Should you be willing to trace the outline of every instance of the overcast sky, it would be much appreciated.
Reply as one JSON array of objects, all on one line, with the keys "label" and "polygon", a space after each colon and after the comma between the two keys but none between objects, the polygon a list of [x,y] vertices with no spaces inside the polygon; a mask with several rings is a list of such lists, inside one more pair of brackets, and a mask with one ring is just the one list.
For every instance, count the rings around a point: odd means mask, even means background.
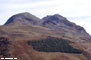
[{"label": "overcast sky", "polygon": [[0,0],[0,25],[4,24],[7,20],[8,18],[15,14],[23,12],[29,12],[34,15],[35,15],[40,18],[41,18],[47,15],[59,14],[63,16],[68,18],[70,21],[74,22],[79,25],[83,26],[90,35],[91,35],[91,26],[90,28],[91,24],[91,0]]}]

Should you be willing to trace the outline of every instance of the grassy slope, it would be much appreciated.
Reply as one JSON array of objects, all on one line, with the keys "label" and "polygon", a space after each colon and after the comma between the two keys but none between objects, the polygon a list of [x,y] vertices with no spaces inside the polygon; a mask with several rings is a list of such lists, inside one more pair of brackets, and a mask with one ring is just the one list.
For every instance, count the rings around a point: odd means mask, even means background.
[{"label": "grassy slope", "polygon": [[[8,26],[10,27],[6,26],[4,27],[0,27],[0,31],[4,31],[2,32],[6,34],[0,34],[0,37],[7,37],[9,40],[11,44],[9,44],[9,49],[8,47],[9,51],[10,55],[11,53],[11,57],[17,57],[18,59],[19,60],[37,60],[35,59],[40,60],[88,60],[88,56],[84,56],[83,54],[76,54],[68,53],[54,52],[47,52],[49,53],[45,52],[39,52],[33,49],[31,45],[30,47],[27,43],[27,41],[29,41],[36,40],[34,41],[39,40],[41,40],[45,38],[47,37],[45,36],[50,36],[63,38],[63,37],[57,34],[53,31],[52,31],[49,29],[38,26]],[[81,46],[76,44],[77,43],[73,43],[76,48],[79,48],[84,50],[84,48],[83,47],[79,47]],[[69,39],[64,37],[64,39],[70,40]],[[62,33],[62,34],[64,33],[60,32],[58,33]]]}]

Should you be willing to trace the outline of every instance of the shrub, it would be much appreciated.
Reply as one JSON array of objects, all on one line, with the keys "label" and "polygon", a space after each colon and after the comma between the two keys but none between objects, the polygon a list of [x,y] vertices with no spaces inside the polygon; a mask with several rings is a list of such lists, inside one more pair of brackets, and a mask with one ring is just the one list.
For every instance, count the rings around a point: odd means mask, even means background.
[{"label": "shrub", "polygon": [[33,50],[34,49],[41,52],[59,52],[72,53],[82,53],[82,51],[78,49],[73,48],[70,44],[70,41],[59,38],[51,37],[49,37],[43,40],[31,41],[26,42],[28,43],[28,44],[33,46]]}]

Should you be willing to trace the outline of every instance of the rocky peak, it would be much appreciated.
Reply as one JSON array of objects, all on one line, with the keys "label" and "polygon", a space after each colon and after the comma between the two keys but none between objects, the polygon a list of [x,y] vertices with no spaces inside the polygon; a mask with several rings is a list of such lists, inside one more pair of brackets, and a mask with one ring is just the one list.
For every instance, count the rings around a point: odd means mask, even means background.
[{"label": "rocky peak", "polygon": [[75,24],[70,22],[66,19],[66,18],[58,14],[54,14],[56,15],[51,15],[43,18],[44,22],[43,25],[44,23],[44,25],[48,23],[52,23],[52,24],[60,26],[61,25],[71,26],[71,27]]},{"label": "rocky peak", "polygon": [[[54,31],[60,31],[60,32],[64,32],[65,33],[64,36],[67,36],[67,37],[78,36],[78,37],[81,36],[81,39],[85,39],[85,40],[88,40],[88,38],[90,38],[90,35],[85,31],[85,29],[82,27],[81,26],[77,25],[74,23],[69,21],[69,20],[62,16],[58,14],[55,14],[55,15],[49,15],[49,16],[43,18],[43,23],[42,23],[42,26],[47,27],[47,28],[50,28],[51,30],[54,30]],[[87,38],[87,39],[85,39],[85,38]],[[86,37],[84,38],[84,37]],[[73,39],[75,39],[73,38]],[[80,39],[80,38],[79,38]],[[90,39],[89,40],[90,40]]]},{"label": "rocky peak", "polygon": [[8,21],[4,24],[6,25],[11,24],[24,25],[37,24],[41,23],[40,22],[40,19],[31,14],[27,12],[23,12],[25,13],[21,13],[14,15],[8,19]]},{"label": "rocky peak", "polygon": [[84,28],[79,26],[74,23],[69,21],[64,17],[58,14],[54,14],[56,15],[51,15],[43,18],[44,22],[43,21],[43,25],[47,25],[47,26],[51,24],[52,26],[56,25],[54,26],[61,27],[74,28],[80,31],[83,30],[85,31]]},{"label": "rocky peak", "polygon": [[57,21],[55,22],[61,21],[61,22],[65,20],[66,20],[66,18],[58,14],[54,14],[56,15],[48,15],[48,16],[43,18],[43,20],[47,20],[50,21],[48,20],[53,21]]}]

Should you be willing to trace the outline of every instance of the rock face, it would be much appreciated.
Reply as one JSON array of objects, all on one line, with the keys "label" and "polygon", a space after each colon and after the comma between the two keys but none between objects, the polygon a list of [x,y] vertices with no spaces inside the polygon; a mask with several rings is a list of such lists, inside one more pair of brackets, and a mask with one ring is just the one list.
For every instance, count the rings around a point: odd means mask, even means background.
[{"label": "rock face", "polygon": [[83,27],[76,25],[76,24],[69,21],[64,17],[58,14],[52,15],[47,16],[42,19],[40,19],[31,14],[27,12],[23,13],[17,14],[8,19],[8,21],[4,24],[6,25],[0,26],[0,58],[3,57],[15,57],[19,59],[17,60],[91,60],[91,36],[87,33]]}]

